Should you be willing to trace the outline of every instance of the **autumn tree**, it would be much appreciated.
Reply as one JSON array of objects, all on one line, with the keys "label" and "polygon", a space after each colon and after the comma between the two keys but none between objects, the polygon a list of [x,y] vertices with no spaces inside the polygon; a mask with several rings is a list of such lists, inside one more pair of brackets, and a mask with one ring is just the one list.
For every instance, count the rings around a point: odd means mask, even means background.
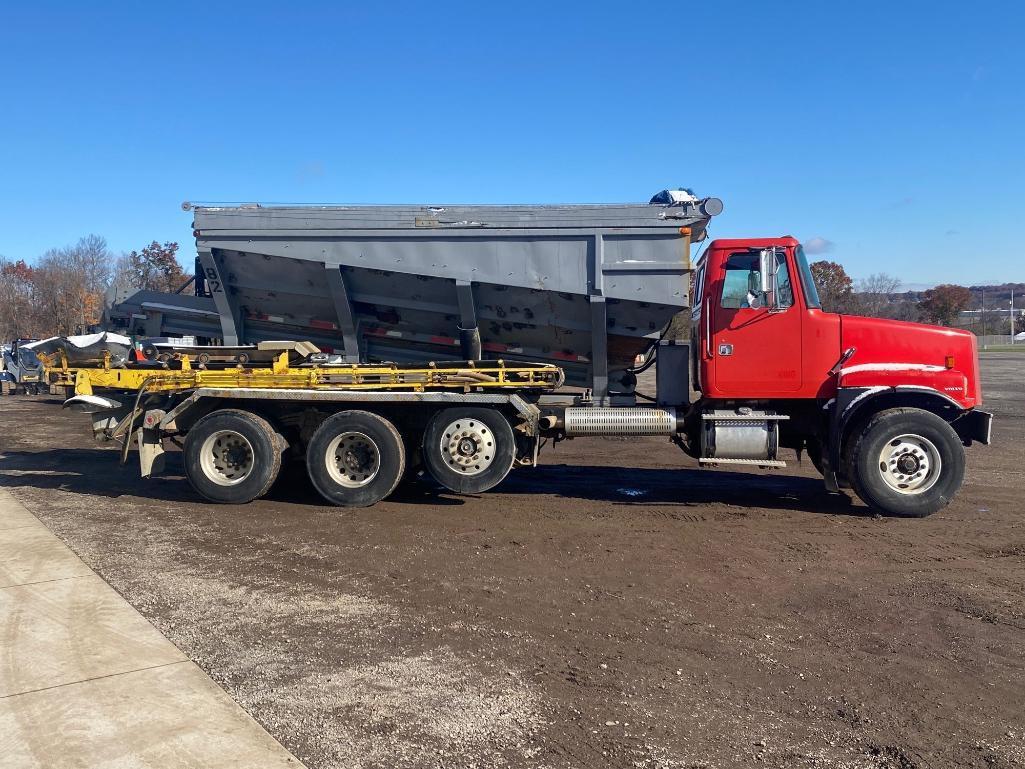
[{"label": "autumn tree", "polygon": [[901,280],[886,273],[876,273],[856,282],[855,286],[856,314],[884,318],[895,318],[899,314],[904,314],[899,302],[895,301],[894,297],[901,288]]},{"label": "autumn tree", "polygon": [[0,341],[6,341],[35,335],[38,317],[34,305],[35,293],[33,268],[23,260],[13,261],[0,257]]},{"label": "autumn tree", "polygon": [[4,307],[0,311],[15,320],[4,324],[8,329],[15,325],[20,330],[13,334],[8,330],[3,335],[34,336],[81,333],[98,322],[103,311],[104,291],[110,278],[112,257],[106,241],[97,235],[89,235],[73,245],[48,250],[30,266],[25,261],[7,262],[0,290]]},{"label": "autumn tree", "polygon": [[42,330],[39,336],[48,336],[62,334],[73,334],[80,330],[75,325],[77,312],[75,308],[79,303],[79,281],[72,271],[70,261],[64,249],[50,249],[37,260],[33,270],[33,282],[36,294],[35,307],[40,317]]},{"label": "autumn tree", "polygon": [[82,333],[99,323],[102,317],[104,292],[111,276],[113,258],[103,237],[90,234],[72,245],[47,251],[31,265],[24,260],[12,261],[0,258],[0,340],[28,337],[41,337]]},{"label": "autumn tree", "polygon": [[819,294],[823,309],[832,312],[848,312],[853,302],[853,282],[840,264],[832,261],[821,260],[811,264],[810,268]]},{"label": "autumn tree", "polygon": [[70,298],[74,307],[74,325],[84,330],[100,322],[103,310],[103,295],[112,275],[113,257],[104,238],[96,235],[90,235],[80,239],[75,245],[64,249],[65,267],[73,278],[70,290],[74,293]]},{"label": "autumn tree", "polygon": [[967,308],[971,301],[971,292],[966,287],[950,284],[942,284],[926,291],[918,306],[924,318],[933,323],[946,326],[952,326],[958,318],[960,312]]},{"label": "autumn tree", "polygon": [[114,282],[118,287],[125,288],[131,287],[166,292],[176,292],[188,279],[177,259],[178,243],[170,242],[160,243],[154,241],[139,251],[133,251],[123,256],[118,260]]},{"label": "autumn tree", "polygon": [[31,296],[29,310],[23,316],[32,336],[83,333],[100,321],[103,308],[103,294],[110,277],[112,257],[103,238],[94,234],[80,239],[75,245],[46,251],[27,271],[22,270],[30,288],[23,289]]}]

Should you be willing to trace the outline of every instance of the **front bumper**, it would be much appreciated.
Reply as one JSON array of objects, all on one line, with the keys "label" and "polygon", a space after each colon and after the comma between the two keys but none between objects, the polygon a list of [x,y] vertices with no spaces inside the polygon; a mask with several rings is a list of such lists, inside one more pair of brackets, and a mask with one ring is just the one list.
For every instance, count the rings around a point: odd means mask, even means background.
[{"label": "front bumper", "polygon": [[966,412],[952,423],[961,438],[967,442],[976,441],[985,445],[990,445],[993,414],[975,408]]}]

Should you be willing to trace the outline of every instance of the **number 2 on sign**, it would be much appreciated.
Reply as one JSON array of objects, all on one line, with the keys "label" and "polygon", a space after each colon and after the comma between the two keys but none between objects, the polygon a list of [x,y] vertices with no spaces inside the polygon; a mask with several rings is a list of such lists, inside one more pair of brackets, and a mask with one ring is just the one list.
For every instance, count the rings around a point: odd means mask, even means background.
[{"label": "number 2 on sign", "polygon": [[213,268],[206,268],[205,273],[210,289],[211,293],[217,293],[222,292],[221,283],[217,271]]}]

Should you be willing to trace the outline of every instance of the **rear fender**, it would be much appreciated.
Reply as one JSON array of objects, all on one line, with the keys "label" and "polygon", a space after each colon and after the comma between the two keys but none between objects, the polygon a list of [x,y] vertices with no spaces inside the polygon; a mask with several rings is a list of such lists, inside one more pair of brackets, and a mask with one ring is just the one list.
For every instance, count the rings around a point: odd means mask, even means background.
[{"label": "rear fender", "polygon": [[75,396],[67,400],[64,404],[64,408],[88,414],[91,418],[94,441],[108,441],[112,439],[114,429],[131,412],[131,406],[122,404],[112,399],[89,395],[87,396]]}]

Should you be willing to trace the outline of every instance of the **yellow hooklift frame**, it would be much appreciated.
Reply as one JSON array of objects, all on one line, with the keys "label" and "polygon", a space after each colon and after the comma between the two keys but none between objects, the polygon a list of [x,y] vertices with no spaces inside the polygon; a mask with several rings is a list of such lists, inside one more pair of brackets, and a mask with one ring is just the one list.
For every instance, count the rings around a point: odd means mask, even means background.
[{"label": "yellow hooklift frame", "polygon": [[61,372],[65,383],[73,381],[75,395],[93,395],[95,390],[115,390],[148,393],[173,392],[202,388],[293,389],[316,390],[390,390],[408,392],[424,392],[432,390],[478,391],[531,389],[554,390],[561,386],[565,376],[560,368],[546,364],[505,365],[504,361],[461,362],[457,365],[430,363],[425,366],[401,366],[394,364],[290,365],[289,350],[282,350],[268,366],[235,366],[227,368],[194,367],[188,355],[183,355],[176,362],[181,368],[111,368],[108,362],[103,367],[54,370]]}]

